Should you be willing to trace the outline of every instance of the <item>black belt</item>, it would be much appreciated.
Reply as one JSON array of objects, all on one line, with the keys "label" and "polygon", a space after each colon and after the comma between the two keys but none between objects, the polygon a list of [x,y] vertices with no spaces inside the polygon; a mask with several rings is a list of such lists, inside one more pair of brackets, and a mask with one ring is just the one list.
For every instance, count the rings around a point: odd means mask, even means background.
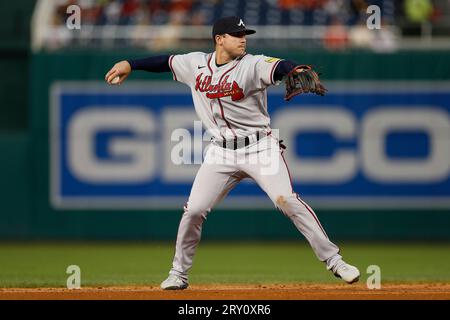
[{"label": "black belt", "polygon": [[256,137],[256,141],[250,141],[250,140],[249,136],[243,137],[235,137],[234,139],[219,141],[218,143],[222,148],[226,148],[234,150],[242,148],[247,146],[253,143],[258,141],[262,138],[267,136],[270,135],[270,131],[269,133],[259,131],[255,133]]}]

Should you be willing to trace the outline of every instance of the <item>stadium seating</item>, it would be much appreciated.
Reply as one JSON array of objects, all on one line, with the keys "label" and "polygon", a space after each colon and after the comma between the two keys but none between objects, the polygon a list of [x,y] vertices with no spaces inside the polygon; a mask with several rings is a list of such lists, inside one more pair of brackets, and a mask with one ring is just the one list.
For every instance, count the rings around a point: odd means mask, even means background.
[{"label": "stadium seating", "polygon": [[[337,15],[345,25],[354,25],[360,20],[360,15],[365,14],[365,7],[359,7],[357,1],[301,0],[210,0],[204,1],[192,0],[100,0],[78,1],[68,0],[55,6],[55,20],[62,24],[65,14],[64,9],[71,3],[79,3],[86,15],[84,23],[99,25],[107,25],[111,24],[126,25],[131,25],[143,23],[151,25],[165,25],[171,23],[171,17],[175,14],[181,15],[183,24],[198,24],[198,15],[202,16],[200,20],[202,25],[211,25],[216,19],[226,16],[238,14],[250,25],[328,25]],[[367,1],[378,6],[383,10],[385,20],[393,19],[395,2],[391,0]]]}]

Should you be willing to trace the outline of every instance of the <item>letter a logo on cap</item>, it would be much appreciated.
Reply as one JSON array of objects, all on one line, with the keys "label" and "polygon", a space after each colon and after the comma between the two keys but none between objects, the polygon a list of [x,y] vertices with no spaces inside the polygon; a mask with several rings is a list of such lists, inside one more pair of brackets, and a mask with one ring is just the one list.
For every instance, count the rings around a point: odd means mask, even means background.
[{"label": "letter a logo on cap", "polygon": [[244,26],[245,28],[245,25],[243,21],[242,20],[241,18],[240,21],[238,25],[239,26]]}]

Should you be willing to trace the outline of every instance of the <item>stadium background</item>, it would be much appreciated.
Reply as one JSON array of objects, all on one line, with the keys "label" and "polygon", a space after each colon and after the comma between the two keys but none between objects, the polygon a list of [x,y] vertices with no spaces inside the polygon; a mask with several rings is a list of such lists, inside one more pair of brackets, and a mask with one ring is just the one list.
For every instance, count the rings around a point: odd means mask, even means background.
[{"label": "stadium background", "polygon": [[[157,202],[142,208],[125,207],[118,209],[113,206],[97,209],[88,205],[81,209],[61,208],[51,203],[51,180],[50,141],[54,131],[49,128],[51,87],[56,83],[82,83],[101,82],[106,71],[118,60],[155,54],[211,49],[209,40],[176,39],[144,41],[116,38],[103,40],[86,38],[82,33],[48,33],[38,45],[33,37],[40,22],[32,24],[32,16],[36,9],[34,1],[19,0],[0,4],[5,15],[0,23],[0,66],[3,74],[0,80],[0,95],[2,102],[0,110],[0,192],[1,198],[0,231],[2,260],[8,260],[11,270],[24,262],[17,257],[36,248],[50,252],[53,244],[61,241],[120,240],[146,241],[139,254],[151,254],[150,247],[164,241],[165,259],[160,265],[168,266],[182,208],[170,208]],[[401,36],[382,43],[387,46],[370,47],[370,41],[352,42],[348,34],[342,36],[342,30],[357,25],[363,15],[357,1],[345,1],[353,11],[347,11],[347,17],[338,11],[337,16],[345,19],[322,18],[315,22],[314,10],[319,10],[327,1],[307,2],[297,1],[262,1],[267,8],[263,7],[250,25],[261,23],[267,28],[281,20],[288,27],[306,24],[306,29],[319,23],[329,27],[324,39],[265,39],[249,41],[250,50],[268,55],[321,66],[324,81],[348,84],[369,81],[379,84],[420,82],[427,88],[439,87],[445,93],[449,92],[449,12],[444,1],[423,1],[423,10],[406,13],[407,2],[381,1],[365,1],[391,10],[386,23],[396,23]],[[348,246],[351,256],[356,257],[366,250],[357,243],[367,244],[368,252],[375,246],[374,257],[380,257],[386,247],[397,248],[399,254],[409,251],[413,265],[426,252],[436,252],[434,264],[447,252],[450,238],[450,207],[448,201],[438,205],[428,202],[411,205],[397,204],[393,201],[392,206],[346,205],[320,207],[320,203],[312,202],[323,225],[333,239]],[[302,238],[288,220],[273,208],[218,208],[210,216],[205,225],[202,244],[212,252],[222,252],[212,247],[215,240],[245,241],[250,240],[258,246],[258,241],[299,241],[299,248],[305,245]],[[83,28],[115,24],[124,26],[151,23],[156,27],[210,24],[213,18],[231,10],[221,1],[206,1],[208,8],[195,6],[202,2],[176,1],[183,9],[162,9],[145,17],[136,17],[140,7],[133,7],[134,1],[123,1],[127,6],[111,22],[96,5],[82,12]],[[25,280],[8,269],[3,272],[2,285],[9,286],[65,285],[59,280]],[[427,195],[435,193],[444,199],[450,196],[449,170],[439,178],[440,183],[431,183]],[[150,87],[154,81],[171,81],[170,74],[158,75],[137,71],[130,78],[130,82],[144,83]],[[441,273],[417,274],[416,279],[450,280],[449,268],[442,268]],[[51,25],[66,29],[64,19],[68,15],[56,8]],[[280,13],[273,20],[257,18],[271,6]],[[400,139],[400,144],[426,143],[421,135],[417,140]],[[165,274],[157,273],[145,281],[155,282]],[[297,281],[301,278],[278,278],[274,276],[273,281]],[[242,12],[243,1],[236,1],[235,13]],[[408,183],[398,185],[399,192],[408,192]],[[129,250],[133,244],[129,243],[124,249],[117,249],[118,255]],[[415,150],[414,145],[406,145],[406,156]],[[92,279],[89,283],[104,283],[109,281]],[[108,1],[93,1],[99,5],[108,5]],[[62,9],[72,2],[60,1]],[[296,20],[297,12],[303,12],[301,20]],[[331,184],[323,187],[332,190],[336,187]],[[435,103],[432,90],[428,95]],[[171,1],[155,1],[163,5]],[[128,90],[125,83],[120,90]],[[448,105],[442,107],[449,114]],[[15,281],[7,274],[15,274]],[[205,282],[209,279],[198,277]],[[282,242],[280,248],[287,246]]]}]

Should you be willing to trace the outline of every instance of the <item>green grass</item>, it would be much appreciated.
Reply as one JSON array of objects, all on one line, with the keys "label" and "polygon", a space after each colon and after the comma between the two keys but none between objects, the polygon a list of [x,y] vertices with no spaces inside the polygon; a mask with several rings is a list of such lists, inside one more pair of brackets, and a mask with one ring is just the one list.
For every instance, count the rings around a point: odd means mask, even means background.
[{"label": "green grass", "polygon": [[[81,269],[81,286],[138,285],[157,285],[167,276],[174,251],[173,243],[99,243],[30,244],[0,243],[0,287],[65,287],[67,278],[66,269],[69,265],[78,265]],[[204,242],[200,245],[190,277],[191,283],[250,283],[254,284],[311,282],[320,283],[341,283],[325,269],[325,265],[317,260],[309,246],[301,242],[221,243]],[[340,243],[344,259],[360,268],[362,282],[368,278],[366,270],[369,265],[380,265],[382,282],[427,282],[450,282],[450,244],[404,244],[382,243],[374,244]]]}]

